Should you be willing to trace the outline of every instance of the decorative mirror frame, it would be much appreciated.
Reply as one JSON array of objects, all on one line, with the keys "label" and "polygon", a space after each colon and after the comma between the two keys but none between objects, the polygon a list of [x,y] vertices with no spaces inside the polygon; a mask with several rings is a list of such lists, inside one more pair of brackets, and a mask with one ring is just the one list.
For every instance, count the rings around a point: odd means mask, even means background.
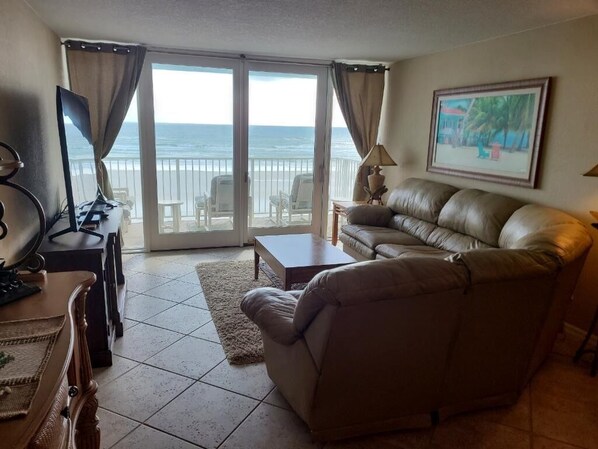
[{"label": "decorative mirror frame", "polygon": [[[43,240],[45,232],[45,214],[41,204],[37,198],[27,189],[10,181],[13,176],[17,174],[18,170],[24,166],[16,150],[1,141],[0,146],[9,152],[14,159],[12,160],[7,160],[0,158],[0,185],[15,189],[25,195],[35,207],[37,211],[39,222],[39,231],[31,248],[22,258],[9,265],[4,265],[0,267],[3,270],[9,270],[22,268],[34,273],[38,272],[44,268],[45,262],[44,258],[37,252]],[[9,231],[7,224],[3,221],[5,210],[5,204],[0,200],[0,240],[4,239],[7,235]]]}]

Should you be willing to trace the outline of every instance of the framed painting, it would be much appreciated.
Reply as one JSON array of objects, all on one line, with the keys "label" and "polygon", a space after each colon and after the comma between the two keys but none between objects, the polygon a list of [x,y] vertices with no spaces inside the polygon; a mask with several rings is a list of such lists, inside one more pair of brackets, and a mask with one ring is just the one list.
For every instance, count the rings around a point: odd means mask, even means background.
[{"label": "framed painting", "polygon": [[527,80],[440,90],[434,91],[427,166],[427,171],[521,186],[531,188],[536,186],[537,174],[550,78]]}]

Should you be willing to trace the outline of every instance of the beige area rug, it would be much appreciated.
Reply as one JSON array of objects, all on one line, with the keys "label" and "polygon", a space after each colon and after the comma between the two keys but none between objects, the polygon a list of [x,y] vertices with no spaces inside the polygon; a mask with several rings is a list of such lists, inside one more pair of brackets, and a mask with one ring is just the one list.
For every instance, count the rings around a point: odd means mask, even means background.
[{"label": "beige area rug", "polygon": [[244,261],[233,261],[201,263],[195,267],[209,308],[216,328],[228,360],[232,364],[246,364],[260,362],[264,360],[262,339],[258,327],[246,317],[239,307],[245,293],[254,288],[274,285],[262,271],[258,280],[254,280],[254,267],[252,259]]}]

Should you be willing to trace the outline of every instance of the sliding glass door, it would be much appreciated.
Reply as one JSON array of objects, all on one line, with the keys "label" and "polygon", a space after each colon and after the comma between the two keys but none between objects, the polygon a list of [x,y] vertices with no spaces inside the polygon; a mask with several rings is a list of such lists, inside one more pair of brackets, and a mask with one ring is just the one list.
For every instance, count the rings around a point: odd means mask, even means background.
[{"label": "sliding glass door", "polygon": [[149,53],[140,84],[139,110],[143,153],[142,160],[144,192],[145,227],[149,250],[242,245],[252,240],[254,235],[294,232],[322,233],[323,226],[326,132],[328,81],[327,68],[252,62],[235,59],[207,58]]},{"label": "sliding glass door", "polygon": [[142,136],[144,151],[144,186],[147,192],[149,216],[147,220],[150,249],[163,249],[239,245],[242,226],[239,211],[240,186],[238,122],[238,65],[235,61],[150,54],[141,81],[141,96]]},{"label": "sliding glass door", "polygon": [[320,67],[307,67],[257,62],[247,64],[246,72],[247,92],[247,143],[249,190],[248,203],[251,207],[248,211],[249,237],[266,234],[308,232],[320,234],[325,152],[325,127],[327,83],[327,69]]}]

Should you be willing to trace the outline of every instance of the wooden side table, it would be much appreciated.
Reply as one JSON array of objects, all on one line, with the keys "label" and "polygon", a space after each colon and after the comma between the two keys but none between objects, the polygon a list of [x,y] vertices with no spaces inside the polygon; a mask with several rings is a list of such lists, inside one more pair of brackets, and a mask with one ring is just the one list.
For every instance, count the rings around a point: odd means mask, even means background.
[{"label": "wooden side table", "polygon": [[582,343],[578,349],[573,359],[575,363],[579,360],[584,353],[593,353],[594,357],[591,365],[590,372],[591,376],[595,377],[598,371],[598,342],[595,349],[584,349],[590,340],[594,332],[597,328],[598,320],[598,307],[597,307],[592,321],[590,325],[587,333]]},{"label": "wooden side table", "polygon": [[339,216],[345,217],[347,208],[358,205],[368,204],[366,201],[342,201],[332,200],[333,208],[332,238],[331,242],[333,246],[336,246],[338,239],[338,228]]},{"label": "wooden side table", "polygon": [[[595,349],[585,349],[592,336],[597,329],[598,331],[598,305],[597,307],[591,323],[589,327],[588,331],[582,343],[578,349],[573,359],[575,363],[580,359],[583,354],[588,353],[593,353],[594,355],[590,370],[590,373],[592,377],[596,376],[598,369],[598,342]],[[598,211],[590,211],[590,214],[598,221]],[[598,229],[598,223],[592,223],[592,226]]]}]

